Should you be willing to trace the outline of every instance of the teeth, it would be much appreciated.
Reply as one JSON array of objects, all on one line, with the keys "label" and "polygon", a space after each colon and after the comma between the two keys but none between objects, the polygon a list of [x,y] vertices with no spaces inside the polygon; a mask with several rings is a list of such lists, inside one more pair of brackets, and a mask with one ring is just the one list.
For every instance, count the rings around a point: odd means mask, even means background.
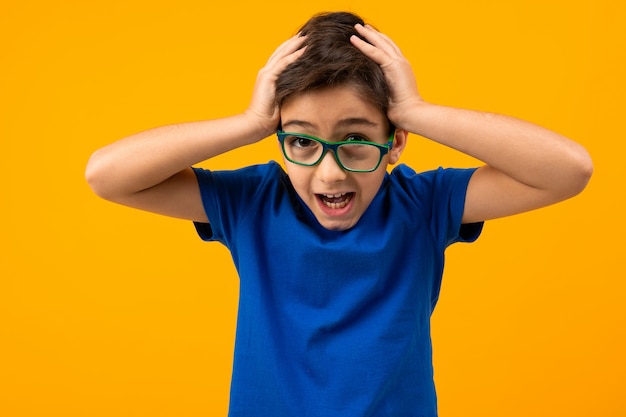
[{"label": "teeth", "polygon": [[334,209],[340,209],[346,207],[351,198],[350,193],[346,193],[326,194],[321,194],[322,198],[322,202],[328,207]]},{"label": "teeth", "polygon": [[339,209],[344,208],[347,204],[347,202],[334,203],[328,202],[325,201],[324,204],[330,208],[335,209]]}]

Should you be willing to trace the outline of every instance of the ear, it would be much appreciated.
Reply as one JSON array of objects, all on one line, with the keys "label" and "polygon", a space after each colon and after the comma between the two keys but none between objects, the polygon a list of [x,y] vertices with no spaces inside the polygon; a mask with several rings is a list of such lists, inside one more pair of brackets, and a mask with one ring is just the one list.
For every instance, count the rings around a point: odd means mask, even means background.
[{"label": "ear", "polygon": [[389,153],[389,163],[393,164],[397,163],[400,158],[400,156],[404,150],[407,144],[408,135],[408,131],[400,129],[396,129],[395,132],[394,140],[392,148]]}]

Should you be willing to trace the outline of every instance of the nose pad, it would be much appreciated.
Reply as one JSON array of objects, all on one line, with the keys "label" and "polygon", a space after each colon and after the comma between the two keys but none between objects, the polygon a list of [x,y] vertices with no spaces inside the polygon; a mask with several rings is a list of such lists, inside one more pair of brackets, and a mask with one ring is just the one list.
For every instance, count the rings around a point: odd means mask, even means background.
[{"label": "nose pad", "polygon": [[331,183],[343,180],[347,177],[347,171],[342,168],[339,164],[334,154],[331,150],[328,150],[322,159],[319,163],[316,168],[316,174],[320,180],[326,183]]}]

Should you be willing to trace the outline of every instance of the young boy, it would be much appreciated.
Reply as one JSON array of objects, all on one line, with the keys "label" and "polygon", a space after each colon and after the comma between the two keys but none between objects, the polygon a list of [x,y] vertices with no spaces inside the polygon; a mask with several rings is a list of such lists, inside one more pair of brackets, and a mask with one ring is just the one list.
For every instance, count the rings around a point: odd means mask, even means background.
[{"label": "young boy", "polygon": [[[437,416],[431,353],[430,317],[438,298],[446,246],[458,241],[472,241],[479,236],[483,221],[535,209],[573,196],[583,190],[593,170],[589,156],[582,147],[559,135],[529,123],[499,115],[462,110],[431,104],[420,98],[411,68],[395,43],[351,13],[332,13],[314,16],[297,35],[280,45],[259,73],[250,105],[244,113],[227,118],[158,128],[127,138],[95,152],[88,164],[87,178],[95,192],[104,198],[133,207],[194,221],[203,240],[218,240],[229,248],[240,276],[240,300],[231,391],[230,416]],[[387,165],[397,163],[405,147],[409,131],[482,160],[486,164],[478,169],[442,169],[418,174],[402,164],[388,174]],[[287,173],[276,162],[218,173],[189,167],[219,154],[263,139],[277,132]]]}]

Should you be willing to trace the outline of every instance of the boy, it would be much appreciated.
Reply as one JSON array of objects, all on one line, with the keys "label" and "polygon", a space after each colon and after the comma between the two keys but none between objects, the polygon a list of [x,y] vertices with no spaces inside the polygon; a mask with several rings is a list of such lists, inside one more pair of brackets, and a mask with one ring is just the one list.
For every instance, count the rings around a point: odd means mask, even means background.
[{"label": "boy", "polygon": [[[227,118],[158,128],[121,140],[93,154],[85,175],[95,192],[107,199],[133,207],[194,221],[202,239],[219,241],[229,247],[240,277],[240,299],[229,414],[235,416],[437,416],[431,354],[430,317],[438,297],[446,247],[456,241],[472,241],[479,236],[483,221],[545,206],[576,195],[585,187],[593,167],[585,149],[553,132],[512,118],[428,104],[419,95],[411,68],[394,42],[350,13],[332,13],[314,16],[297,35],[279,46],[259,73],[250,105],[244,113]],[[485,161],[479,169],[444,169],[418,174],[402,164],[388,174],[386,167],[399,161],[410,131]],[[287,173],[274,162],[227,172],[215,172],[189,167],[203,160],[262,139],[277,132]]]}]

